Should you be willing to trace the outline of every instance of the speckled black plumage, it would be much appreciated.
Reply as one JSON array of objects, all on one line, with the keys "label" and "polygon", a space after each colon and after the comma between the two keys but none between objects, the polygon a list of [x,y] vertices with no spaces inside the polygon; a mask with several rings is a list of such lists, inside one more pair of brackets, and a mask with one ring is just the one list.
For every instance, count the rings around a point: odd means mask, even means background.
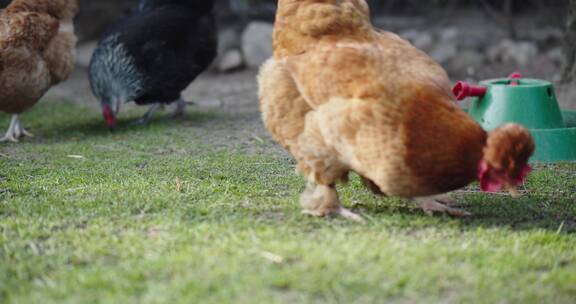
[{"label": "speckled black plumage", "polygon": [[214,0],[143,0],[136,12],[120,21],[106,32],[100,41],[91,61],[89,71],[92,90],[102,103],[113,107],[117,104],[134,101],[138,104],[170,103],[180,98],[180,93],[201,73],[209,66],[216,56],[217,48],[216,26],[212,11]]}]

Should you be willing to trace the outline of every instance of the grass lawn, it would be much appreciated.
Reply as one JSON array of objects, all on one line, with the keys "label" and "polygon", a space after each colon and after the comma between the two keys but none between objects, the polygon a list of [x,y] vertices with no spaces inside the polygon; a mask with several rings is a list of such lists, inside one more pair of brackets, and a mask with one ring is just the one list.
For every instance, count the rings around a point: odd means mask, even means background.
[{"label": "grass lawn", "polygon": [[[344,203],[368,219],[365,225],[338,219],[319,219],[302,216],[297,201],[304,182],[294,171],[295,164],[265,136],[229,140],[213,128],[223,122],[235,123],[232,115],[189,111],[185,120],[156,119],[151,125],[126,127],[112,134],[106,130],[97,110],[70,103],[42,103],[23,116],[23,122],[37,136],[18,144],[0,144],[0,303],[415,303],[576,303],[576,164],[539,165],[526,184],[527,194],[517,200],[505,195],[485,195],[471,189],[455,193],[463,208],[475,214],[471,218],[429,217],[406,201],[373,197],[356,178],[340,190]],[[2,132],[8,123],[7,115],[0,116]],[[133,111],[124,116],[134,118],[143,111]],[[234,128],[243,129],[239,122]]]}]

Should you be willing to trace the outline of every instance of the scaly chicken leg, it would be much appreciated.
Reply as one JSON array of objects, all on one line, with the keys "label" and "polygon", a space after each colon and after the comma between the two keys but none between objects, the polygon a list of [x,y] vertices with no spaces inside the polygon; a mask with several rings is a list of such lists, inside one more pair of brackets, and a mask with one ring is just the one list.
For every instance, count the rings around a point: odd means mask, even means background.
[{"label": "scaly chicken leg", "polygon": [[33,137],[33,134],[32,134],[25,129],[24,128],[21,124],[20,119],[18,114],[14,114],[12,117],[9,127],[4,137],[0,138],[0,142],[4,142],[9,141],[14,142],[18,142],[21,137],[24,136]]},{"label": "scaly chicken leg", "polygon": [[300,200],[303,209],[303,214],[322,217],[322,216],[337,215],[342,216],[345,218],[357,221],[363,222],[363,218],[347,209],[342,206],[338,197],[335,185],[325,186],[327,185],[319,185],[309,181],[305,190],[302,194]]},{"label": "scaly chicken leg", "polygon": [[436,212],[450,215],[456,217],[460,217],[469,216],[472,214],[462,209],[453,208],[447,205],[455,203],[453,199],[445,195],[441,195],[439,196],[426,197],[420,198],[416,198],[415,201],[426,214],[432,215]]},{"label": "scaly chicken leg", "polygon": [[180,117],[184,116],[186,107],[187,105],[186,101],[181,98],[176,101],[176,108],[172,115],[172,117]]},{"label": "scaly chicken leg", "polygon": [[[158,103],[151,105],[148,110],[143,117],[137,120],[134,124],[139,125],[144,125],[149,123],[153,116],[159,109],[163,109],[164,108],[164,104]],[[185,113],[186,103],[187,102],[182,99],[181,98],[175,101],[176,105],[176,109],[172,115],[172,117],[182,117]]]},{"label": "scaly chicken leg", "polygon": [[159,103],[154,103],[156,104],[152,104],[142,118],[141,118],[134,122],[135,125],[144,125],[148,124],[155,113],[161,106],[161,104]]}]

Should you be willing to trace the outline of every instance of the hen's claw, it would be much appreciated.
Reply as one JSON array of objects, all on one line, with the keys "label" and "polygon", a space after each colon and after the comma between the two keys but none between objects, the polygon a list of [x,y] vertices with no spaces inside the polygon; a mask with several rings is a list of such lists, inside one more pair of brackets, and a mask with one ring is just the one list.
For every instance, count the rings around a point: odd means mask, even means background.
[{"label": "hen's claw", "polygon": [[18,115],[16,114],[14,115],[13,115],[11,120],[10,125],[4,137],[0,138],[0,142],[8,142],[6,141],[17,143],[21,137],[25,136],[29,137],[33,137],[33,134],[29,132],[25,129],[22,126]]},{"label": "hen's claw", "polygon": [[334,185],[326,186],[328,185],[318,185],[314,183],[309,183],[301,196],[301,204],[304,209],[301,213],[318,217],[331,216],[341,216],[345,218],[359,222],[364,222],[364,219],[360,216],[347,209],[342,206],[339,200],[336,189]]},{"label": "hen's claw", "polygon": [[434,198],[435,201],[440,203],[449,207],[458,205],[458,204],[457,200],[447,195],[441,195]]},{"label": "hen's claw", "polygon": [[148,110],[143,117],[130,124],[132,125],[145,125],[149,123],[155,113],[161,106],[161,104],[157,103],[152,105],[151,105]]},{"label": "hen's claw", "polygon": [[20,132],[21,130],[22,135],[28,137],[34,137],[34,135],[22,127],[21,126]]},{"label": "hen's claw", "polygon": [[347,219],[362,223],[365,223],[365,221],[363,217],[343,207],[339,209],[335,214],[343,217]]},{"label": "hen's claw", "polygon": [[184,116],[186,107],[187,106],[187,102],[182,99],[180,99],[176,101],[176,108],[172,115],[172,117],[174,117],[175,118]]},{"label": "hen's claw", "polygon": [[324,212],[316,210],[304,210],[303,209],[302,214],[307,215],[318,217],[333,216],[341,216],[346,219],[352,220],[361,223],[365,223],[365,222],[364,218],[357,214],[343,207],[339,208],[339,209],[329,213]]},{"label": "hen's claw", "polygon": [[10,142],[17,143],[19,142],[18,139],[17,139],[12,135],[5,135],[4,137],[0,138],[0,142]]},{"label": "hen's claw", "polygon": [[[438,198],[436,199],[417,200],[420,207],[427,214],[432,216],[435,213],[441,213],[450,215],[456,217],[460,217],[471,216],[472,214],[464,210],[459,209],[450,207],[441,203],[440,201],[446,201],[442,198]],[[451,201],[450,203],[455,203],[455,201]]]}]

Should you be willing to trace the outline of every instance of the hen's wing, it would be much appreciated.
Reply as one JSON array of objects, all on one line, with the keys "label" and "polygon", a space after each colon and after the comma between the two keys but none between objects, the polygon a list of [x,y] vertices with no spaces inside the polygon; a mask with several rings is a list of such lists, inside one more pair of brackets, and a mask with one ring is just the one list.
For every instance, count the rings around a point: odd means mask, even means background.
[{"label": "hen's wing", "polygon": [[319,42],[315,49],[289,59],[289,67],[299,89],[308,102],[315,107],[335,97],[346,98],[354,98],[386,104],[401,102],[415,92],[411,89],[415,84],[424,83],[428,84],[450,95],[450,83],[446,73],[441,67],[425,54],[405,41],[390,33],[374,33],[373,41],[362,42],[356,41],[342,41],[332,42],[328,40]]},{"label": "hen's wing", "polygon": [[262,65],[258,78],[259,84],[260,107],[263,116],[263,120],[275,139],[279,141],[289,152],[297,142],[297,138],[304,131],[305,117],[311,108],[301,95],[298,90],[294,81],[283,63],[279,63],[272,59]]},{"label": "hen's wing", "polygon": [[285,147],[298,161],[298,170],[311,180],[325,185],[329,185],[340,179],[345,179],[348,171],[346,167],[342,165],[332,147],[327,144],[323,136],[316,112],[300,93],[283,60],[277,62],[272,58],[262,66],[259,76],[260,100],[260,105],[264,123],[275,139]]}]

